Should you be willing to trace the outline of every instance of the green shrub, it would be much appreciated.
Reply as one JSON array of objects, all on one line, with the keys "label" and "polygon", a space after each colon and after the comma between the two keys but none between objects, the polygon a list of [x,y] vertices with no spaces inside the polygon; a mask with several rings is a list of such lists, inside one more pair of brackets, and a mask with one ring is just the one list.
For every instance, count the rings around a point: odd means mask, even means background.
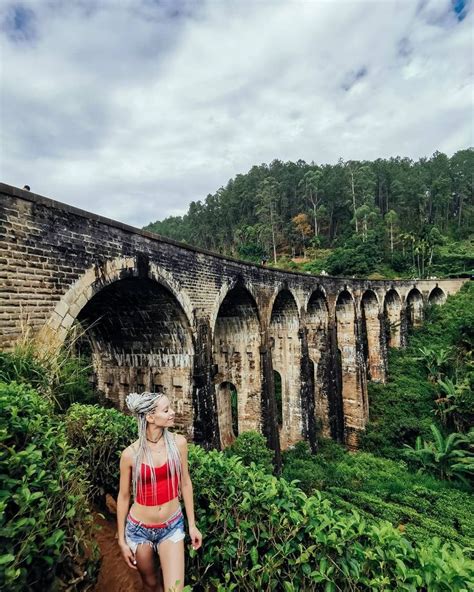
[{"label": "green shrub", "polygon": [[[415,546],[389,523],[369,521],[358,513],[338,510],[317,491],[313,497],[308,497],[295,485],[271,475],[253,465],[245,466],[240,457],[215,451],[207,452],[197,446],[189,445],[190,470],[193,483],[197,523],[204,536],[204,547],[196,552],[192,550],[186,560],[194,592],[261,591],[374,590],[428,590],[430,582],[436,581],[437,590],[462,590],[474,577],[474,564],[465,557],[459,547],[432,540],[425,546]],[[107,491],[118,484],[118,452],[133,439],[133,427],[128,418],[119,413],[88,406],[74,405],[66,417],[70,436],[79,446],[90,449],[81,456],[95,472],[95,477]],[[100,441],[100,453],[94,456],[93,452]],[[107,465],[95,471],[96,463]],[[296,452],[302,453],[303,445]]]},{"label": "green shrub", "polygon": [[365,241],[358,236],[353,236],[341,247],[336,248],[328,258],[326,262],[326,271],[331,275],[336,275],[366,277],[377,269],[382,262],[382,255],[377,243],[377,233],[370,231]]},{"label": "green shrub", "polygon": [[91,496],[96,502],[103,503],[106,492],[116,496],[118,492],[119,480],[119,462],[121,452],[137,438],[137,424],[135,419],[114,409],[107,409],[94,405],[86,405],[74,404],[69,409],[66,415],[66,426],[69,443],[78,450],[80,461],[85,468],[91,484]]},{"label": "green shrub", "polygon": [[[187,573],[191,574],[195,590],[240,590],[244,591],[265,590],[309,591],[314,590],[467,590],[467,582],[474,583],[474,563],[466,558],[458,545],[441,544],[439,539],[430,540],[428,545],[412,545],[401,533],[385,522],[369,523],[356,512],[340,512],[318,492],[309,498],[296,486],[256,469],[247,467],[236,457],[227,458],[217,451],[205,452],[194,445],[190,450],[190,464],[195,494],[197,521],[206,541],[201,552],[192,551]],[[435,581],[437,588],[429,587]]]},{"label": "green shrub", "polygon": [[405,462],[386,459],[365,452],[349,453],[340,445],[323,441],[317,454],[312,455],[306,443],[299,443],[293,448],[283,453],[283,476],[288,480],[298,480],[298,486],[309,495],[318,489],[339,508],[349,511],[355,508],[369,520],[380,518],[390,521],[395,528],[399,526],[413,542],[425,542],[435,535],[446,541],[454,541],[467,548],[474,537],[474,499],[466,492],[457,490],[432,476],[410,472]]},{"label": "green shrub", "polygon": [[454,432],[445,437],[433,423],[431,427],[433,437],[432,441],[422,442],[420,437],[417,438],[415,447],[405,446],[405,453],[408,458],[421,465],[422,469],[435,474],[441,479],[457,479],[467,484],[473,481],[474,475],[474,454],[467,449],[469,445],[474,449],[474,429],[467,435]]},{"label": "green shrub", "polygon": [[74,590],[86,590],[93,584],[95,564],[94,548],[91,542],[92,519],[86,495],[87,487],[83,474],[77,463],[77,454],[67,443],[63,424],[52,413],[52,406],[36,392],[25,385],[0,383],[0,471],[1,479],[0,502],[0,588],[11,592],[23,590],[43,590],[72,586]]},{"label": "green shrub", "polygon": [[296,483],[306,494],[310,495],[316,490],[322,490],[326,487],[327,480],[331,478],[334,474],[334,470],[331,471],[331,467],[326,468],[309,460],[299,459],[295,459],[285,463],[282,475],[287,481]]},{"label": "green shrub", "polygon": [[245,465],[250,466],[252,462],[258,467],[269,473],[273,472],[273,466],[272,462],[273,456],[273,452],[267,447],[265,437],[256,432],[249,431],[239,435],[231,445],[225,449],[225,456],[235,455],[240,457]]}]

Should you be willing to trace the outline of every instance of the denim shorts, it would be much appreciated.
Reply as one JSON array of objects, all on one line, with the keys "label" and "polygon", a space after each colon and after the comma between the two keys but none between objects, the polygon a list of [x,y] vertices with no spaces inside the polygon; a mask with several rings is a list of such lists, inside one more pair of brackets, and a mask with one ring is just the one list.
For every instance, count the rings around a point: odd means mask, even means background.
[{"label": "denim shorts", "polygon": [[136,520],[129,514],[127,517],[125,531],[125,539],[127,544],[134,554],[135,554],[139,544],[147,544],[153,547],[154,551],[158,551],[159,544],[165,540],[171,540],[174,542],[182,541],[185,537],[184,524],[184,516],[180,507],[167,521],[159,525],[148,525]]}]

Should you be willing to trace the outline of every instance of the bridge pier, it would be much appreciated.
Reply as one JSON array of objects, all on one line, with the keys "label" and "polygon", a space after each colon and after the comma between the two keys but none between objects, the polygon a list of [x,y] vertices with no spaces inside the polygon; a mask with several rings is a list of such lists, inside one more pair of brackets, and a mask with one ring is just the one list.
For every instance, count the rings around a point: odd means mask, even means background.
[{"label": "bridge pier", "polygon": [[361,301],[361,333],[363,342],[364,356],[367,372],[367,379],[376,382],[385,382],[386,376],[386,366],[385,349],[383,345],[384,337],[382,327],[382,323],[383,317],[380,312],[378,300],[376,294],[371,289],[364,292]]},{"label": "bridge pier", "polygon": [[[260,323],[256,304],[251,295],[244,287],[238,286],[229,291],[220,306],[214,329],[213,348],[213,361],[216,366],[217,372],[214,378],[218,396],[223,393],[219,385],[225,382],[233,384],[237,392],[237,424],[239,433],[251,430],[261,431],[261,420],[262,410],[261,401],[262,385],[260,361],[260,348],[261,342]],[[224,416],[219,415],[219,422],[221,426],[221,443],[231,443],[237,435],[231,430],[223,431]]]},{"label": "bridge pier", "polygon": [[325,437],[331,437],[330,417],[331,413],[329,393],[329,368],[331,360],[328,326],[329,317],[327,300],[323,291],[319,288],[312,293],[308,302],[305,322],[308,332],[308,353],[313,365],[313,374],[315,419],[321,435]]},{"label": "bridge pier", "polygon": [[392,287],[386,294],[384,300],[384,318],[386,337],[387,343],[389,347],[399,348],[402,344],[401,336],[402,330],[402,306],[399,294]]},{"label": "bridge pier", "polygon": [[273,344],[272,351],[272,359],[273,367],[281,376],[282,396],[282,424],[280,432],[280,447],[284,449],[294,444],[303,438],[302,404],[301,397],[301,364],[302,354],[299,330],[299,319],[298,310],[295,299],[289,290],[283,289],[278,293],[272,308],[269,332]]},{"label": "bridge pier", "polygon": [[346,289],[339,294],[336,303],[336,317],[337,343],[340,354],[340,360],[342,379],[342,398],[343,402],[345,443],[352,448],[357,448],[357,433],[363,430],[368,419],[368,409],[365,376],[365,366],[362,345],[357,325],[355,303],[351,294]]}]

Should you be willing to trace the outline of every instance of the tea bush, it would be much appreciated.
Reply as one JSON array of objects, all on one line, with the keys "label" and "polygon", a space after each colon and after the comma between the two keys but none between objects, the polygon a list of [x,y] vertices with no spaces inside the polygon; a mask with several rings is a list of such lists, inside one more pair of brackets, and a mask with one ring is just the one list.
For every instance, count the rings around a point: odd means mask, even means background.
[{"label": "tea bush", "polygon": [[271,474],[273,470],[272,458],[273,460],[273,452],[267,446],[264,436],[257,432],[249,431],[239,435],[231,445],[226,448],[224,452],[226,456],[235,455],[241,458],[242,462],[248,466],[253,462],[256,466]]},{"label": "tea bush", "polygon": [[92,520],[86,495],[87,486],[82,469],[78,468],[76,451],[67,444],[63,423],[52,414],[52,405],[27,385],[0,383],[0,476],[0,589],[10,591],[62,589],[90,590],[94,582],[96,565],[94,548],[92,544]]},{"label": "tea bush", "polygon": [[85,468],[91,484],[91,498],[100,503],[104,502],[104,494],[109,493],[116,496],[118,492],[119,480],[119,462],[121,452],[137,438],[137,424],[135,419],[114,409],[106,409],[96,405],[88,405],[74,404],[69,409],[66,415],[66,426],[69,443],[78,450],[80,461]]},{"label": "tea bush", "polygon": [[467,590],[469,584],[474,584],[474,563],[466,558],[458,545],[442,544],[439,539],[433,539],[426,545],[414,545],[388,523],[379,521],[370,523],[357,512],[340,512],[318,492],[309,498],[295,485],[267,474],[253,467],[247,467],[236,457],[227,458],[216,450],[206,453],[198,447],[190,447],[190,463],[195,494],[197,522],[205,537],[202,552],[193,552],[188,571],[193,579],[194,590],[252,591],[257,590],[309,591],[316,590]]},{"label": "tea bush", "polygon": [[283,476],[288,480],[298,480],[298,484],[309,496],[317,488],[337,507],[349,511],[354,508],[369,520],[375,517],[390,521],[394,527],[399,527],[413,543],[427,541],[433,536],[438,536],[445,541],[454,541],[467,548],[471,547],[474,539],[474,498],[468,492],[448,485],[431,476],[412,473],[403,461],[394,461],[363,452],[349,453],[340,445],[323,441],[316,455],[312,455],[307,442],[301,442],[293,449],[283,453]]},{"label": "tea bush", "polygon": [[[414,545],[388,523],[374,520],[370,523],[357,512],[341,512],[318,492],[309,497],[295,485],[271,475],[253,465],[247,466],[236,456],[215,451],[207,452],[197,446],[189,445],[190,470],[193,482],[197,523],[204,536],[203,548],[187,556],[187,569],[194,592],[271,591],[297,592],[366,590],[433,591],[468,590],[468,582],[474,583],[474,563],[465,557],[460,547],[432,539],[425,545]],[[101,410],[96,407],[75,405],[67,412],[68,436],[82,449],[82,458],[92,470],[97,490],[117,491],[119,452],[135,437],[133,420],[114,410]],[[98,470],[99,463],[107,465]],[[339,450],[332,450],[336,457]]]}]

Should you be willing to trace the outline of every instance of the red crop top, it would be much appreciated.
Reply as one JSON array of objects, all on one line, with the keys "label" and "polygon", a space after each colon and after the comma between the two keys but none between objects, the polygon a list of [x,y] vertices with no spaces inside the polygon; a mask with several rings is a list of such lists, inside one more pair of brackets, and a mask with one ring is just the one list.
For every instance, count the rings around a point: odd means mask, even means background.
[{"label": "red crop top", "polygon": [[[141,466],[141,478],[139,481],[135,501],[139,504],[147,506],[162,505],[178,496],[178,476],[177,474],[171,479],[167,463],[159,467],[152,467],[143,463]],[[151,470],[155,470],[156,482],[156,493],[153,492],[153,486],[151,478]]]}]

